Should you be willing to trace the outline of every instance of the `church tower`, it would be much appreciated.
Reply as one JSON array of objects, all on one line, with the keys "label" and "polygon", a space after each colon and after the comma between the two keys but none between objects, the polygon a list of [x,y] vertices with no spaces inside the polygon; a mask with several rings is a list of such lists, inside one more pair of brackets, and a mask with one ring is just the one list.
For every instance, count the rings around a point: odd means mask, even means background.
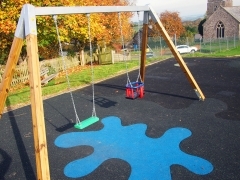
[{"label": "church tower", "polygon": [[207,17],[211,16],[218,8],[219,6],[226,7],[232,7],[233,2],[231,1],[233,0],[208,0],[207,7]]}]

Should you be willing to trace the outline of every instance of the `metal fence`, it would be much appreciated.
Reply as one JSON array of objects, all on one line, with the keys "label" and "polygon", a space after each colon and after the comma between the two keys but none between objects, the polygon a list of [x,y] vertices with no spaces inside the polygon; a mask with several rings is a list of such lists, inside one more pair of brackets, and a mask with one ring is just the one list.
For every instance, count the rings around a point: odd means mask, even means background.
[{"label": "metal fence", "polygon": [[[240,42],[239,37],[227,37],[220,39],[204,39],[204,41],[196,41],[192,38],[178,39],[173,39],[173,43],[177,45],[184,44],[191,46],[195,46],[199,49],[198,51],[202,53],[211,53],[223,51],[229,49],[236,48],[234,47],[240,46]],[[148,47],[149,51],[153,54],[154,58],[170,57],[172,54],[166,43],[163,38],[159,36],[160,37],[152,37],[148,39]],[[98,59],[100,64],[119,62],[125,60],[139,60],[139,52],[129,51],[126,57],[122,57],[124,56],[122,52],[120,53],[108,52],[110,53],[101,54]],[[22,64],[24,65],[17,66],[15,70],[11,86],[15,86],[17,84],[27,82],[29,77],[28,73],[27,64]],[[63,70],[64,66],[61,58],[56,58],[56,59],[41,61],[39,66],[48,67],[52,71],[59,72]],[[67,69],[76,66],[80,65],[79,57],[66,57],[65,59],[66,65],[65,63]],[[0,82],[2,81],[2,77],[4,70],[5,66],[0,66]],[[86,63],[89,58],[87,53],[85,53]],[[148,51],[147,53],[147,57],[153,57],[148,55]]]},{"label": "metal fence", "polygon": [[[182,38],[176,39],[172,38],[173,43],[176,45],[184,45],[195,46],[197,47],[199,52],[204,53],[211,53],[218,52],[226,50],[236,48],[234,47],[240,46],[240,41],[239,37],[235,36],[233,37],[227,37],[219,39],[204,39],[204,41],[202,40],[194,40],[194,38]],[[150,48],[154,51],[156,55],[162,55],[171,54],[171,52],[168,47],[163,37],[159,36],[160,37],[152,37],[148,38],[148,44]]]}]

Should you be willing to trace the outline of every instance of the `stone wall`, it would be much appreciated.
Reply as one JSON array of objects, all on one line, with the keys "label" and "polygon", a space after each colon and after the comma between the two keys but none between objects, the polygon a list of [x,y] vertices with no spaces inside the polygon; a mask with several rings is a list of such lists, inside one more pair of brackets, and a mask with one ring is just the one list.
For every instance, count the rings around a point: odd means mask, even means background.
[{"label": "stone wall", "polygon": [[225,7],[232,7],[233,3],[232,0],[223,0],[225,1],[221,0],[208,0],[207,7],[207,17],[210,17],[220,6]]},{"label": "stone wall", "polygon": [[216,27],[219,21],[221,20],[221,21],[224,25],[224,37],[228,37],[239,36],[239,22],[228,13],[224,8],[221,7],[211,15],[203,25],[203,38],[204,40],[211,39],[216,39],[217,37],[217,31]]}]

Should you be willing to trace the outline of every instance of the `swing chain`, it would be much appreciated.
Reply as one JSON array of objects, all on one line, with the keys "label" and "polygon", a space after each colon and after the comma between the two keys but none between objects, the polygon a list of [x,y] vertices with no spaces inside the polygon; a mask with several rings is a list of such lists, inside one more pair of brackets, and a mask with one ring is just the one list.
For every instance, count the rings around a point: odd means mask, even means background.
[{"label": "swing chain", "polygon": [[[138,58],[139,62],[139,66],[140,66],[141,54],[140,48],[141,50],[140,45],[141,40],[140,33],[140,22],[139,11],[137,12],[138,18],[138,42],[139,54],[138,52],[139,57]],[[142,81],[142,80],[140,72],[140,67],[138,71],[138,76],[136,82],[140,81],[139,80],[139,78],[141,83]]]},{"label": "swing chain", "polygon": [[88,32],[89,38],[90,54],[91,69],[92,81],[91,79],[92,91],[92,99],[93,105],[92,116],[95,117],[96,117],[95,101],[95,95],[94,91],[95,93],[94,86],[94,76],[93,61],[93,51],[92,47],[91,32],[91,27],[90,14],[87,14],[88,22]]},{"label": "swing chain", "polygon": [[125,45],[122,27],[122,22],[120,14],[120,12],[118,12],[118,18],[120,26],[120,30],[121,40],[123,51],[123,58],[125,63],[127,78],[127,84],[129,84],[132,88],[132,85],[129,77],[128,66],[126,59]]},{"label": "swing chain", "polygon": [[63,67],[67,81],[68,86],[68,90],[70,94],[72,103],[74,110],[76,118],[76,123],[80,123],[80,121],[77,113],[75,104],[73,96],[71,89],[71,86],[67,70],[66,66],[65,57],[64,59],[62,44],[61,45],[59,30],[57,20],[57,15],[53,15],[53,17],[57,33],[58,40],[60,52],[63,65]]}]

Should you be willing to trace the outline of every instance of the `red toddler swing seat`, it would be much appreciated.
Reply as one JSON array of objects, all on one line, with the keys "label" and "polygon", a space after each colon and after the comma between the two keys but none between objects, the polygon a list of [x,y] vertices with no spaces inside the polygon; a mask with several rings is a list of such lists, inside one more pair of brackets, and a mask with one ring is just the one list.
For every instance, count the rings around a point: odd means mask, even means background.
[{"label": "red toddler swing seat", "polygon": [[144,83],[140,82],[131,82],[127,84],[126,85],[126,98],[132,99],[136,99],[137,97],[142,98],[143,98],[144,92]]}]

